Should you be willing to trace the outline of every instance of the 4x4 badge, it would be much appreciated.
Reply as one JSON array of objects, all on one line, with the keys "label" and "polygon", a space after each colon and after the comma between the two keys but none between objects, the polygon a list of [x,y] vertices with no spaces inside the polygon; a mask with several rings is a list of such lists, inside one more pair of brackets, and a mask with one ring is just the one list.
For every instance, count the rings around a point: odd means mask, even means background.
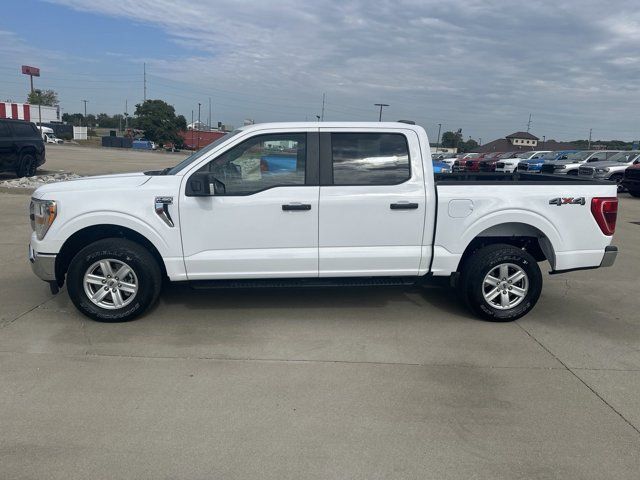
[{"label": "4x4 badge", "polygon": [[574,204],[585,205],[586,201],[584,197],[573,198],[573,197],[560,197],[549,200],[549,205],[555,205],[560,206],[570,204]]}]

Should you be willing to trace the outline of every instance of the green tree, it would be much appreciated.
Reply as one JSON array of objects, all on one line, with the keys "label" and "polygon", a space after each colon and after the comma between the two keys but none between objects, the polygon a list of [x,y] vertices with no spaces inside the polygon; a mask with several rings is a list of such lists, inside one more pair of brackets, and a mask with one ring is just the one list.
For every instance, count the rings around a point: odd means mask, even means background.
[{"label": "green tree", "polygon": [[446,131],[442,135],[441,143],[443,147],[450,148],[460,147],[463,142],[461,129],[456,132]]},{"label": "green tree", "polygon": [[136,104],[134,123],[135,127],[143,130],[146,138],[161,145],[168,143],[172,143],[180,146],[183,138],[177,133],[182,130],[186,130],[186,120],[184,116],[180,115],[176,115],[174,107],[159,99],[147,100],[141,104]]},{"label": "green tree", "polygon": [[53,90],[45,90],[35,89],[34,91],[29,93],[27,97],[27,102],[34,105],[53,106],[58,105],[58,98],[57,93]]}]

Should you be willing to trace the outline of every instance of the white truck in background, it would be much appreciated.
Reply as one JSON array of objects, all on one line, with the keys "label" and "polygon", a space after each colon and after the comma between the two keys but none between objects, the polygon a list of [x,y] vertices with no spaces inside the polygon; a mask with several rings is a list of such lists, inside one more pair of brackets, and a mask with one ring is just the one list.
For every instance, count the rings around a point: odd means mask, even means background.
[{"label": "white truck in background", "polygon": [[36,127],[39,129],[42,136],[44,142],[48,144],[62,144],[63,140],[57,137],[53,129],[49,127],[40,126]]},{"label": "white truck in background", "polygon": [[41,186],[33,195],[30,210],[33,229],[28,252],[34,273],[50,284],[54,294],[66,282],[71,300],[82,313],[98,321],[127,321],[141,314],[157,300],[164,278],[204,288],[254,287],[419,285],[440,278],[449,278],[471,310],[481,318],[497,321],[515,320],[530,311],[538,300],[543,285],[539,262],[548,261],[553,273],[612,265],[618,249],[611,245],[617,210],[616,186],[607,182],[537,175],[469,174],[434,176],[428,139],[424,128],[403,123],[322,123],[251,124],[225,136],[171,168],[158,171],[92,177]]}]

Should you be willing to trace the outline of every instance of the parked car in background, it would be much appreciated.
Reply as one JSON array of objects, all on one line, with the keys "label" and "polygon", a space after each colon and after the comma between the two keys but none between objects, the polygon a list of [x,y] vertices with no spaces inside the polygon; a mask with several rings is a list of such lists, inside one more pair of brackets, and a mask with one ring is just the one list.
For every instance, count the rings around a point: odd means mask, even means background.
[{"label": "parked car in background", "polygon": [[45,154],[45,146],[41,134],[34,124],[23,120],[4,119],[0,119],[0,172],[6,172],[8,171],[15,172],[18,177],[23,177],[34,176],[38,167],[45,163],[46,159]]},{"label": "parked car in background", "polygon": [[633,165],[628,167],[625,171],[622,183],[623,188],[627,190],[632,196],[636,197],[640,197],[640,163],[636,163]]},{"label": "parked car in background", "polygon": [[495,171],[500,172],[509,173],[513,173],[516,169],[518,165],[521,161],[532,159],[536,159],[547,153],[550,153],[550,151],[529,151],[525,152],[519,153],[513,157],[504,159],[502,159],[496,163],[496,167]]},{"label": "parked car in background", "polygon": [[606,180],[615,181],[618,185],[618,191],[625,191],[622,182],[625,171],[629,166],[636,164],[640,162],[640,151],[622,151],[617,154],[612,156],[607,160],[589,163],[585,165],[580,166],[578,171],[580,177],[594,178],[600,180]]},{"label": "parked car in background", "polygon": [[541,168],[542,173],[549,173],[573,175],[578,175],[578,169],[583,164],[607,160],[620,151],[618,150],[586,150],[567,155],[567,158],[563,160],[558,160],[549,162],[545,162]]},{"label": "parked car in background", "polygon": [[481,160],[480,163],[479,168],[481,172],[494,172],[496,168],[496,164],[501,160],[513,157],[517,152],[502,152],[495,155],[488,156]]},{"label": "parked car in background", "polygon": [[467,167],[466,166],[468,161],[481,155],[480,153],[467,153],[463,154],[456,159],[453,164],[452,169],[453,172],[461,172],[466,171]]},{"label": "parked car in background", "polygon": [[434,173],[451,173],[451,166],[447,163],[443,161],[437,160],[433,160],[433,158],[432,157],[432,162]]},{"label": "parked car in background", "polygon": [[553,151],[536,158],[534,158],[520,162],[517,167],[517,171],[521,172],[540,173],[542,165],[546,162],[551,162],[566,159],[569,154],[577,152],[577,150],[566,150],[562,151]]},{"label": "parked car in background", "polygon": [[452,168],[455,161],[457,159],[456,154],[450,153],[447,153],[438,155],[442,155],[437,159],[447,164],[451,168]]}]

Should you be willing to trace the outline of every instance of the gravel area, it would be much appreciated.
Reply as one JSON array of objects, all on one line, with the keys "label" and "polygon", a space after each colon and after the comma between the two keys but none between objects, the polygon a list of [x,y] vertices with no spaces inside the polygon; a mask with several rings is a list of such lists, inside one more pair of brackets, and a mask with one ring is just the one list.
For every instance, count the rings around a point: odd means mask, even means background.
[{"label": "gravel area", "polygon": [[74,173],[56,173],[54,174],[38,175],[31,177],[16,178],[0,181],[0,188],[35,189],[46,184],[75,179],[82,177]]}]

